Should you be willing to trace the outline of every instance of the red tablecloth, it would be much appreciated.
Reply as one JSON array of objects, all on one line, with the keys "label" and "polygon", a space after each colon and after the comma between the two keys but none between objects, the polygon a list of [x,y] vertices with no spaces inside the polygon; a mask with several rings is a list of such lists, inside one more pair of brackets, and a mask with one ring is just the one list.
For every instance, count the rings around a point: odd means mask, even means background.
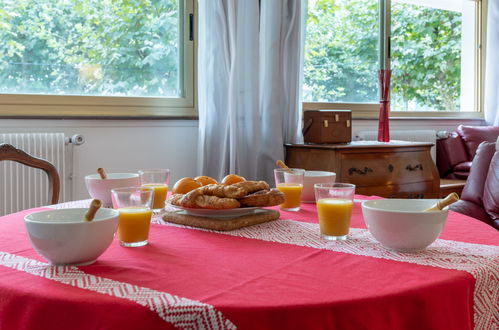
[{"label": "red tablecloth", "polygon": [[450,211],[444,231],[438,240],[424,252],[412,254],[397,253],[383,249],[365,229],[359,202],[354,204],[351,238],[345,242],[323,242],[319,237],[315,204],[303,204],[301,212],[281,212],[281,220],[226,233],[215,232],[161,223],[158,217],[152,225],[148,246],[138,248],[123,248],[115,240],[107,251],[93,265],[78,267],[56,267],[48,265],[31,247],[23,223],[23,216],[36,210],[25,211],[0,218],[0,329],[161,329],[165,328],[316,329],[498,329],[499,234],[496,230],[478,221]]}]

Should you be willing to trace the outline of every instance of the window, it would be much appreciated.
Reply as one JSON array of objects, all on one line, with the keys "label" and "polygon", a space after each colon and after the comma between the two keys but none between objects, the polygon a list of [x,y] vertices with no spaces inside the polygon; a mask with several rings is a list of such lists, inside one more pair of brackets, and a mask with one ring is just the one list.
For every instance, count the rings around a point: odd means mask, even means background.
[{"label": "window", "polygon": [[92,116],[99,115],[136,117],[180,115],[185,116],[194,115],[193,14],[193,0],[136,0],[132,1],[118,0],[0,0],[0,95],[0,115],[73,116]]},{"label": "window", "polygon": [[380,25],[383,16],[390,18],[391,29],[386,29],[386,39],[390,38],[390,58],[392,74],[390,108],[398,113],[437,114],[476,112],[479,108],[478,87],[480,82],[479,27],[480,2],[465,0],[391,0],[383,3],[391,4],[385,12],[380,13],[380,0],[309,0],[305,53],[305,67],[303,92],[305,109],[321,108],[362,110],[378,113],[379,87],[378,71],[382,62],[387,60],[388,54],[383,59],[379,44],[384,25]]}]

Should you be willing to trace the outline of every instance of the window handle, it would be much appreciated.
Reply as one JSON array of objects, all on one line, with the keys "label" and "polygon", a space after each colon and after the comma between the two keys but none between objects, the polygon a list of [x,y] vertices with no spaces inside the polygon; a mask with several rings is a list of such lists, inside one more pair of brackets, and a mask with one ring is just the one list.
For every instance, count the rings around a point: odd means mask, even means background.
[{"label": "window handle", "polygon": [[388,59],[391,59],[391,35],[389,35],[388,38],[387,56]]},{"label": "window handle", "polygon": [[194,16],[191,12],[189,15],[189,40],[192,41],[193,41],[194,20]]}]

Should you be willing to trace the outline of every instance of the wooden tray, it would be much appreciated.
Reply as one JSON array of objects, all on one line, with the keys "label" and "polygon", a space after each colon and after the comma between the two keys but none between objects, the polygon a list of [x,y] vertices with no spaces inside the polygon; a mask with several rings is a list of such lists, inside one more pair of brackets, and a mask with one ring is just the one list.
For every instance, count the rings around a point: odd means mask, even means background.
[{"label": "wooden tray", "polygon": [[219,218],[196,216],[188,214],[182,211],[166,211],[163,216],[163,220],[167,222],[201,228],[222,231],[228,231],[238,229],[244,227],[271,221],[278,219],[280,215],[279,211],[267,209],[260,209],[255,211],[255,213],[234,217],[229,217]]}]

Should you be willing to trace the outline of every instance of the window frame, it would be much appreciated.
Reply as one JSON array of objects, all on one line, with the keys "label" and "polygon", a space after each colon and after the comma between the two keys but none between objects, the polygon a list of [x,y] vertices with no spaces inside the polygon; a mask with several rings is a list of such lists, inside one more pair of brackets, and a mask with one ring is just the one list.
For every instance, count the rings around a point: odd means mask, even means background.
[{"label": "window frame", "polygon": [[[150,118],[197,118],[195,90],[196,81],[195,77],[196,69],[195,63],[196,33],[196,9],[195,0],[179,0],[180,24],[180,35],[182,39],[182,46],[180,50],[181,84],[183,88],[183,96],[175,98],[147,97],[92,96],[52,95],[24,94],[0,94],[0,118]],[[192,33],[193,39],[189,39]]]},{"label": "window frame", "polygon": [[[468,118],[472,119],[484,117],[483,110],[483,93],[484,80],[485,46],[486,16],[487,0],[470,0],[475,2],[476,9],[475,22],[475,36],[476,40],[474,90],[474,112],[446,111],[389,111],[390,118],[456,118],[463,119]],[[363,119],[373,119],[378,118],[380,106],[379,103],[351,103],[329,102],[302,102],[303,111],[310,110],[352,110],[352,118]]]}]

